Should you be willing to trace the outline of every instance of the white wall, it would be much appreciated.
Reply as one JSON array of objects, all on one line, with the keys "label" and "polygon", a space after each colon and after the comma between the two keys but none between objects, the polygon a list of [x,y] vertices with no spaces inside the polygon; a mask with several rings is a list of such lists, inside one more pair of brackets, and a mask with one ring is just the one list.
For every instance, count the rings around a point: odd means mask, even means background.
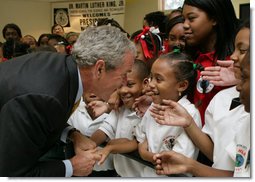
[{"label": "white wall", "polygon": [[124,28],[130,35],[134,32],[140,29],[142,29],[143,23],[143,19],[146,14],[155,11],[159,11],[158,0],[126,0],[125,19],[124,24]]},{"label": "white wall", "polygon": [[[27,34],[31,34],[38,40],[39,35],[43,33],[50,33],[51,29],[51,5],[50,0],[4,0],[0,0],[0,29],[1,33],[0,37],[0,41],[4,41],[2,34],[2,30],[5,25],[9,23],[15,23],[21,28],[23,36]],[[124,25],[125,30],[131,34],[135,31],[142,28],[142,24],[144,15],[150,12],[159,10],[159,5],[158,0],[126,0],[126,9]],[[251,2],[248,0],[232,0],[237,16],[239,16],[239,4],[247,3]]]},{"label": "white wall", "polygon": [[5,25],[9,23],[15,23],[21,28],[23,36],[27,34],[29,34],[33,35],[37,40],[41,33],[50,33],[51,29],[51,4],[48,2],[36,2],[28,0],[0,0],[0,32],[1,30],[0,41],[4,42],[4,40],[2,36],[2,30]]}]

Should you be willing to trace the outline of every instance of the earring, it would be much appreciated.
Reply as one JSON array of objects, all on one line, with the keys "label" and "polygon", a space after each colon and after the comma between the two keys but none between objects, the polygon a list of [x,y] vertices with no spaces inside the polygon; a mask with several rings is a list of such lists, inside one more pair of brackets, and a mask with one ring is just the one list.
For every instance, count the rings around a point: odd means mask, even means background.
[{"label": "earring", "polygon": [[179,97],[181,97],[182,93],[180,91],[179,93]]}]

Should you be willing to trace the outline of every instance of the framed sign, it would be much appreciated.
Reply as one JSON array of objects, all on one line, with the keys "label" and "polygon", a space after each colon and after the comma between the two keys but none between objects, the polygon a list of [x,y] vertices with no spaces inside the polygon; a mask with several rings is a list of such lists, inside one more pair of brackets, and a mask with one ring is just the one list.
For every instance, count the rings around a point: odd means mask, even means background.
[{"label": "framed sign", "polygon": [[83,31],[86,27],[93,25],[100,19],[107,18],[111,19],[112,18],[118,22],[123,28],[124,24],[125,4],[125,0],[95,0],[87,1],[80,1],[58,2],[52,3],[52,11],[53,15],[52,20],[52,24],[59,24],[63,26],[66,32],[70,32],[71,31],[75,32],[79,32]]},{"label": "framed sign", "polygon": [[63,27],[70,27],[69,17],[68,10],[67,8],[54,8],[54,24],[58,24],[62,26]]}]

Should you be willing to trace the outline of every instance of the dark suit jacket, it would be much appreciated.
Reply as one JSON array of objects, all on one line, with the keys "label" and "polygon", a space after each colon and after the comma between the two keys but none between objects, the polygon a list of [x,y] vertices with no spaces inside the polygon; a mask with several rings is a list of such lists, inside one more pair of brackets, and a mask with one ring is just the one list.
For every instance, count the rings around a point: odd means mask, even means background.
[{"label": "dark suit jacket", "polygon": [[65,167],[63,161],[51,161],[39,162],[38,159],[52,147],[60,137],[61,134],[71,113],[71,110],[74,104],[78,88],[78,75],[77,66],[71,56],[63,55],[56,53],[44,52],[34,53],[19,57],[0,64],[0,176],[65,176]]}]

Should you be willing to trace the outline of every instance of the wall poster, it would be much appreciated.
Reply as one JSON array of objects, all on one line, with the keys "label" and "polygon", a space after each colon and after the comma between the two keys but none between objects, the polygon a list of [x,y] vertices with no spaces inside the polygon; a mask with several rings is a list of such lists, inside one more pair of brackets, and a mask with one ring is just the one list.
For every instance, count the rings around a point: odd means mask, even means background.
[{"label": "wall poster", "polygon": [[84,30],[87,26],[94,25],[97,20],[103,18],[112,18],[118,22],[123,28],[124,24],[125,4],[125,0],[91,0],[93,1],[61,2],[52,3],[52,15],[53,13],[52,25],[57,23],[63,26],[66,32],[74,31],[75,32],[80,32]]}]

